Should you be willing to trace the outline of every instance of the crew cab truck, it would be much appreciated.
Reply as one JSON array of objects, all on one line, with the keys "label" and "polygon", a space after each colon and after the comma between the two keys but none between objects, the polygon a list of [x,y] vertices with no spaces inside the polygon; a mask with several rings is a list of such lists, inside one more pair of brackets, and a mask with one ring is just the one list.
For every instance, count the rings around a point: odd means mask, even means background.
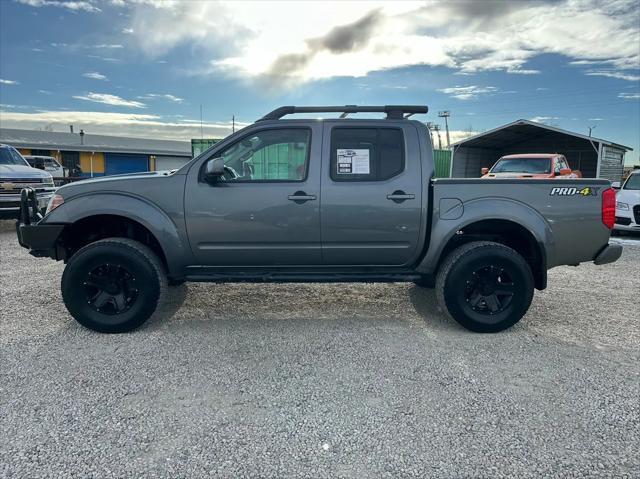
[{"label": "crew cab truck", "polygon": [[[426,106],[348,106],[336,107],[281,107],[218,143],[176,171],[142,173],[89,180],[61,187],[50,202],[44,218],[30,208],[37,195],[31,191],[24,191],[17,239],[35,256],[45,256],[67,262],[61,281],[62,297],[71,315],[85,327],[104,332],[125,332],[140,326],[154,313],[168,285],[188,281],[227,282],[413,282],[422,287],[435,287],[442,309],[470,331],[497,332],[516,324],[528,310],[535,289],[546,288],[548,268],[585,262],[610,263],[621,257],[622,245],[608,243],[615,213],[615,195],[607,180],[434,179],[432,147],[426,125],[408,117],[428,111]],[[282,118],[292,113],[342,113],[338,119]],[[386,113],[383,119],[346,118],[350,113]]]}]

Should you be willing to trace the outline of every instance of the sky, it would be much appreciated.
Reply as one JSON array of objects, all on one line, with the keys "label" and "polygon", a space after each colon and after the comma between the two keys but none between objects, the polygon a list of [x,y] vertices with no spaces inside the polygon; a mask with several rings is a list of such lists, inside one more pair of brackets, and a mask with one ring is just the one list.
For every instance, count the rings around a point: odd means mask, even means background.
[{"label": "sky", "polygon": [[431,112],[415,118],[444,125],[437,112],[450,110],[451,142],[523,118],[584,134],[589,134],[634,148],[626,157],[627,164],[640,164],[640,0],[571,0],[372,2],[232,2],[161,0],[0,0],[0,127],[68,131],[70,124],[89,133],[186,140],[202,137],[222,137],[230,133],[234,115],[237,128],[250,123],[280,105],[427,104]]}]

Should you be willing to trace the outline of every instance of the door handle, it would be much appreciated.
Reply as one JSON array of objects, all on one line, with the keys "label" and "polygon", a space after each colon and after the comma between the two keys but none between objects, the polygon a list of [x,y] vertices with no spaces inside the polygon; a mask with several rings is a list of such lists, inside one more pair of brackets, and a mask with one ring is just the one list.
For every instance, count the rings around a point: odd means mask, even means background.
[{"label": "door handle", "polygon": [[391,194],[387,195],[386,198],[393,201],[397,203],[400,203],[406,200],[412,199],[416,199],[414,194],[408,194],[401,190],[396,190]]},{"label": "door handle", "polygon": [[307,201],[316,200],[316,196],[314,195],[307,195],[305,192],[301,191],[297,191],[292,195],[288,195],[288,200],[293,201],[298,204],[302,204]]}]

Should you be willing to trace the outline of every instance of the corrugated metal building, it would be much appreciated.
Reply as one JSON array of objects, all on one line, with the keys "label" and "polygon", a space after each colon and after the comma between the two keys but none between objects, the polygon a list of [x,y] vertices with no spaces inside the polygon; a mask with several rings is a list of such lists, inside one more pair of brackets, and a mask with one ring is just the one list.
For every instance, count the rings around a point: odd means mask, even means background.
[{"label": "corrugated metal building", "polygon": [[491,167],[501,156],[522,153],[562,153],[567,159],[571,168],[582,172],[584,178],[604,178],[614,181],[620,181],[623,173],[625,153],[633,149],[614,142],[571,132],[547,125],[527,120],[518,120],[511,123],[452,144],[453,151],[451,170],[451,177],[481,177],[481,167]]},{"label": "corrugated metal building", "polygon": [[16,148],[24,155],[35,155],[54,156],[68,171],[75,172],[79,176],[97,176],[146,171],[165,170],[180,167],[191,159],[191,144],[187,141],[178,141],[121,137],[101,135],[27,130],[0,128],[0,143],[8,144]]},{"label": "corrugated metal building", "polygon": [[434,170],[435,178],[447,178],[449,177],[452,152],[451,150],[447,150],[433,149]]}]

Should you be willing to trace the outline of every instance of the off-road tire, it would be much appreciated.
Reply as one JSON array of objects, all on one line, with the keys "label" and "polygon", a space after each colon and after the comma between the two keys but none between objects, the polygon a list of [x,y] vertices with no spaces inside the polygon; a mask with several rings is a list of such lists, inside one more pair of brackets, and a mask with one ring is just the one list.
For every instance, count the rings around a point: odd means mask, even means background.
[{"label": "off-road tire", "polygon": [[[524,316],[532,301],[534,288],[534,280],[530,267],[521,255],[514,250],[502,244],[488,241],[478,241],[465,244],[452,251],[443,262],[438,272],[436,280],[436,294],[439,305],[447,314],[464,327],[474,332],[493,333],[504,330],[514,325]],[[491,277],[493,271],[499,271],[496,281],[497,287],[495,291],[502,290],[501,284],[513,293],[508,302],[503,298],[498,304],[507,306],[497,312],[490,312],[490,307],[481,299],[480,304],[475,306],[481,310],[484,305],[487,309],[479,312],[470,305],[474,299],[481,298],[486,290],[479,294],[478,290],[486,286],[477,287],[477,273],[484,274],[483,271],[489,271],[486,277]],[[510,282],[502,278],[510,278]]]},{"label": "off-road tire", "polygon": [[[152,316],[161,301],[165,296],[167,288],[167,279],[164,267],[157,255],[149,248],[143,244],[133,240],[124,238],[107,238],[87,245],[74,254],[69,261],[62,275],[61,286],[63,300],[69,312],[79,323],[88,328],[102,333],[120,333],[127,332],[139,327]],[[107,287],[116,288],[121,285],[120,290],[131,296],[126,303],[122,312],[113,312],[117,309],[115,300],[96,308],[97,301],[92,303],[97,294],[92,297],[94,292],[101,289],[92,290],[92,278],[109,276],[96,276],[96,270],[100,275],[101,267],[103,271],[116,271],[115,278]],[[121,283],[117,283],[124,274],[127,279],[127,285],[132,284],[133,288],[127,288]],[[109,313],[99,311],[102,307]]]}]

